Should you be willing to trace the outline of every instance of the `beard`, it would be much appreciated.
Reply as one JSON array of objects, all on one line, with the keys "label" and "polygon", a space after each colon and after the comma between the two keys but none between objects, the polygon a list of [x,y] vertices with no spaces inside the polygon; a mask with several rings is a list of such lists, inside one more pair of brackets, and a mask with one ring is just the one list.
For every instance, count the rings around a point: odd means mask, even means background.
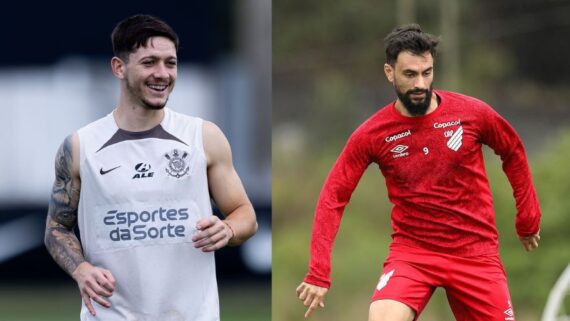
[{"label": "beard", "polygon": [[141,98],[142,105],[145,109],[152,110],[159,110],[163,109],[168,101],[168,97],[164,102],[165,103],[156,104],[152,104],[143,98],[142,100]]},{"label": "beard", "polygon": [[[130,94],[135,100],[139,102],[142,107],[148,110],[159,110],[163,109],[168,101],[169,96],[167,96],[167,97],[163,103],[162,102],[158,103],[152,103],[146,99],[145,98],[141,90],[134,85],[132,83],[128,77],[127,78],[127,88]],[[167,89],[164,90],[168,90],[168,87]]]},{"label": "beard", "polygon": [[[400,91],[396,85],[395,88],[397,95],[399,99],[410,115],[415,116],[421,116],[425,115],[430,105],[433,91],[431,84],[429,89],[413,89],[409,90],[405,93]],[[424,100],[416,101],[412,100],[411,95],[414,94],[421,94],[425,94]]]}]

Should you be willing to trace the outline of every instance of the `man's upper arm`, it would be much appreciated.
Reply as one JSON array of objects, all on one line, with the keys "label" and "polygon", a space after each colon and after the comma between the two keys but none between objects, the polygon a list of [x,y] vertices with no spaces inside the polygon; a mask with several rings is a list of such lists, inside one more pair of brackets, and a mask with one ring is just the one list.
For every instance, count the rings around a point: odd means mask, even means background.
[{"label": "man's upper arm", "polygon": [[77,134],[73,134],[66,138],[60,147],[57,153],[55,163],[55,181],[53,187],[49,206],[45,232],[45,244],[48,251],[63,270],[72,275],[79,265],[85,261],[79,240],[76,237],[73,230],[77,224],[79,196],[80,190],[79,164],[79,143]]},{"label": "man's upper arm", "polygon": [[229,143],[220,129],[213,123],[205,121],[203,126],[204,148],[206,154],[208,166],[208,181],[210,192],[217,206],[225,216],[241,206],[250,203],[240,179],[233,166],[231,150]]},{"label": "man's upper arm", "polygon": [[48,226],[55,226],[59,225],[71,230],[77,223],[77,211],[79,200],[80,189],[79,166],[79,142],[77,134],[75,133],[66,138],[58,150],[55,161],[55,179],[52,191],[48,212]]}]

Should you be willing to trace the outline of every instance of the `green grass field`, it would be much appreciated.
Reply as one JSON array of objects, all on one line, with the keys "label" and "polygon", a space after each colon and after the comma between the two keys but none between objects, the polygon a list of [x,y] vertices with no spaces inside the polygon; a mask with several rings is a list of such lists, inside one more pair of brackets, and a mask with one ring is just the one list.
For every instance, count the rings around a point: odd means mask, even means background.
[{"label": "green grass field", "polygon": [[[74,287],[68,285],[59,287],[55,286],[33,286],[29,285],[15,286],[0,286],[0,320],[19,321],[78,321],[81,301],[78,290]],[[221,285],[220,294],[221,320],[226,321],[271,321],[271,297],[269,284],[230,284],[228,285]]]}]

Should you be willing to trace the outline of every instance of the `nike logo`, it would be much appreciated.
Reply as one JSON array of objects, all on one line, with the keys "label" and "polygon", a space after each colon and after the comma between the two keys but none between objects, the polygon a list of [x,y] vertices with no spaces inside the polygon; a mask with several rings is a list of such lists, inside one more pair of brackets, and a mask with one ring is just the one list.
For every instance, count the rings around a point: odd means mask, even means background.
[{"label": "nike logo", "polygon": [[105,169],[104,171],[102,167],[100,170],[100,174],[103,175],[104,175],[122,166],[118,166],[116,167],[115,167],[105,171]]}]

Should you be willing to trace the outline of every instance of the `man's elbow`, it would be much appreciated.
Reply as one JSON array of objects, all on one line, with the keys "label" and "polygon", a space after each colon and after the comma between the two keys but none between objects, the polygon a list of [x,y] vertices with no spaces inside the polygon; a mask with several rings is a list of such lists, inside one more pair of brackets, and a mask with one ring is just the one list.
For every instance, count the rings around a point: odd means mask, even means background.
[{"label": "man's elbow", "polygon": [[253,224],[251,236],[255,235],[257,233],[258,229],[258,224],[256,219],[254,219],[254,223]]}]

